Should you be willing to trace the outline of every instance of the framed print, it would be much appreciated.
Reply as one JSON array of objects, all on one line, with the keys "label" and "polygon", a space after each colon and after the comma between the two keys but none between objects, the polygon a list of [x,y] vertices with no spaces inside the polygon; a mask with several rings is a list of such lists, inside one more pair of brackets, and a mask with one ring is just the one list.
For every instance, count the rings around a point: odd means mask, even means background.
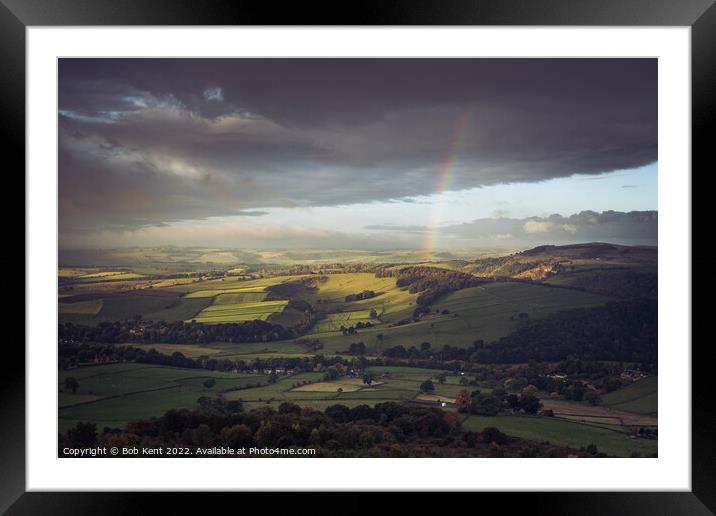
[{"label": "framed print", "polygon": [[[3,502],[10,514],[43,513],[88,491],[465,491],[524,491],[571,514],[633,504],[635,512],[709,514],[714,507],[713,422],[704,345],[692,336],[692,170],[708,159],[706,131],[712,123],[715,7],[710,2],[607,4],[460,2],[446,6],[393,2],[358,7],[350,20],[312,7],[273,11],[250,3],[167,4],[155,1],[140,12],[128,4],[3,2],[4,119],[14,131],[7,140],[26,172],[26,324],[24,356],[16,346],[4,381]],[[135,501],[103,493],[91,502],[127,511]]]}]

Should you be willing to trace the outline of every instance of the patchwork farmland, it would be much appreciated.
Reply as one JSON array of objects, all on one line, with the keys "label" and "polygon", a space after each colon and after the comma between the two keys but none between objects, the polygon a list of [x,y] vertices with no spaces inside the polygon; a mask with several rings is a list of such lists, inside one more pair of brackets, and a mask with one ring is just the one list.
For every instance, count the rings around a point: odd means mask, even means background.
[{"label": "patchwork farmland", "polygon": [[[185,273],[161,264],[117,268],[69,267],[59,271],[58,312],[61,330],[74,336],[61,338],[58,390],[60,432],[89,421],[99,428],[124,429],[132,422],[158,420],[169,410],[197,410],[208,403],[239,403],[244,410],[285,410],[286,404],[308,410],[361,410],[390,402],[418,409],[435,409],[452,415],[459,435],[495,428],[509,436],[541,446],[556,446],[582,454],[618,456],[652,456],[658,452],[657,369],[650,364],[651,356],[638,346],[627,353],[613,342],[649,342],[650,334],[614,335],[613,331],[634,331],[618,310],[634,308],[601,280],[597,289],[573,288],[519,278],[497,280],[462,272],[466,262],[455,261],[424,265],[364,266],[370,270],[341,270],[341,265],[272,266],[226,263],[222,272],[186,265]],[[501,350],[514,349],[514,339],[523,339],[532,359],[513,360]],[[425,300],[425,295],[449,280],[451,287]]]}]

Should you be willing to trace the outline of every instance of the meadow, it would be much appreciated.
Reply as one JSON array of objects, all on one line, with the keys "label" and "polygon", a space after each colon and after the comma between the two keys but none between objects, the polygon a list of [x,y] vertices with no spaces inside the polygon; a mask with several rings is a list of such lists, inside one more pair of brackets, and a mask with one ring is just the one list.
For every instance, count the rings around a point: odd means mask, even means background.
[{"label": "meadow", "polygon": [[[196,408],[198,398],[202,396],[215,396],[220,390],[265,381],[266,377],[262,375],[226,373],[141,364],[129,363],[91,366],[59,372],[59,422],[60,432],[70,428],[80,421],[91,421],[102,427],[122,428],[128,421],[158,416],[172,408]],[[66,377],[73,377],[79,382],[77,393],[65,392],[64,384]],[[217,383],[210,388],[204,387],[203,382],[212,377]]]},{"label": "meadow", "polygon": [[603,395],[601,403],[604,406],[620,410],[647,415],[656,415],[658,412],[658,376],[652,376],[635,382],[613,392]]}]

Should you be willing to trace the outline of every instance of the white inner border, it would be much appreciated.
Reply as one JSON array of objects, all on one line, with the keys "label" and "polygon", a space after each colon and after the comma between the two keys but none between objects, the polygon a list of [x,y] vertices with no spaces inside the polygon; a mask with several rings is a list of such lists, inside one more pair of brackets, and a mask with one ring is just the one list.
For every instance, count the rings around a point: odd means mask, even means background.
[{"label": "white inner border", "polygon": [[[106,28],[32,27],[27,29],[27,301],[27,490],[316,490],[321,489],[344,490],[691,490],[691,416],[690,376],[691,372],[690,109],[690,27],[655,28],[539,27],[381,28]],[[500,57],[659,57],[659,369],[659,458],[627,459],[245,459],[57,459],[56,291],[57,215],[57,57],[329,56]]]}]

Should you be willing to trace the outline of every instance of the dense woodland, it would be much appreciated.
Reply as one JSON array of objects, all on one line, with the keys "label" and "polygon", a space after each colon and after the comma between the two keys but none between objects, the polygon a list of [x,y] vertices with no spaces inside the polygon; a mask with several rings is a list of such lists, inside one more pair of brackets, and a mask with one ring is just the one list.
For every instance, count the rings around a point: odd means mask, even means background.
[{"label": "dense woodland", "polygon": [[586,360],[603,360],[656,363],[658,347],[658,305],[656,300],[644,299],[624,302],[612,302],[600,307],[574,309],[556,313],[543,319],[525,320],[515,332],[484,348],[476,351],[475,360],[484,363],[501,363],[535,361],[559,361],[571,356]]}]

